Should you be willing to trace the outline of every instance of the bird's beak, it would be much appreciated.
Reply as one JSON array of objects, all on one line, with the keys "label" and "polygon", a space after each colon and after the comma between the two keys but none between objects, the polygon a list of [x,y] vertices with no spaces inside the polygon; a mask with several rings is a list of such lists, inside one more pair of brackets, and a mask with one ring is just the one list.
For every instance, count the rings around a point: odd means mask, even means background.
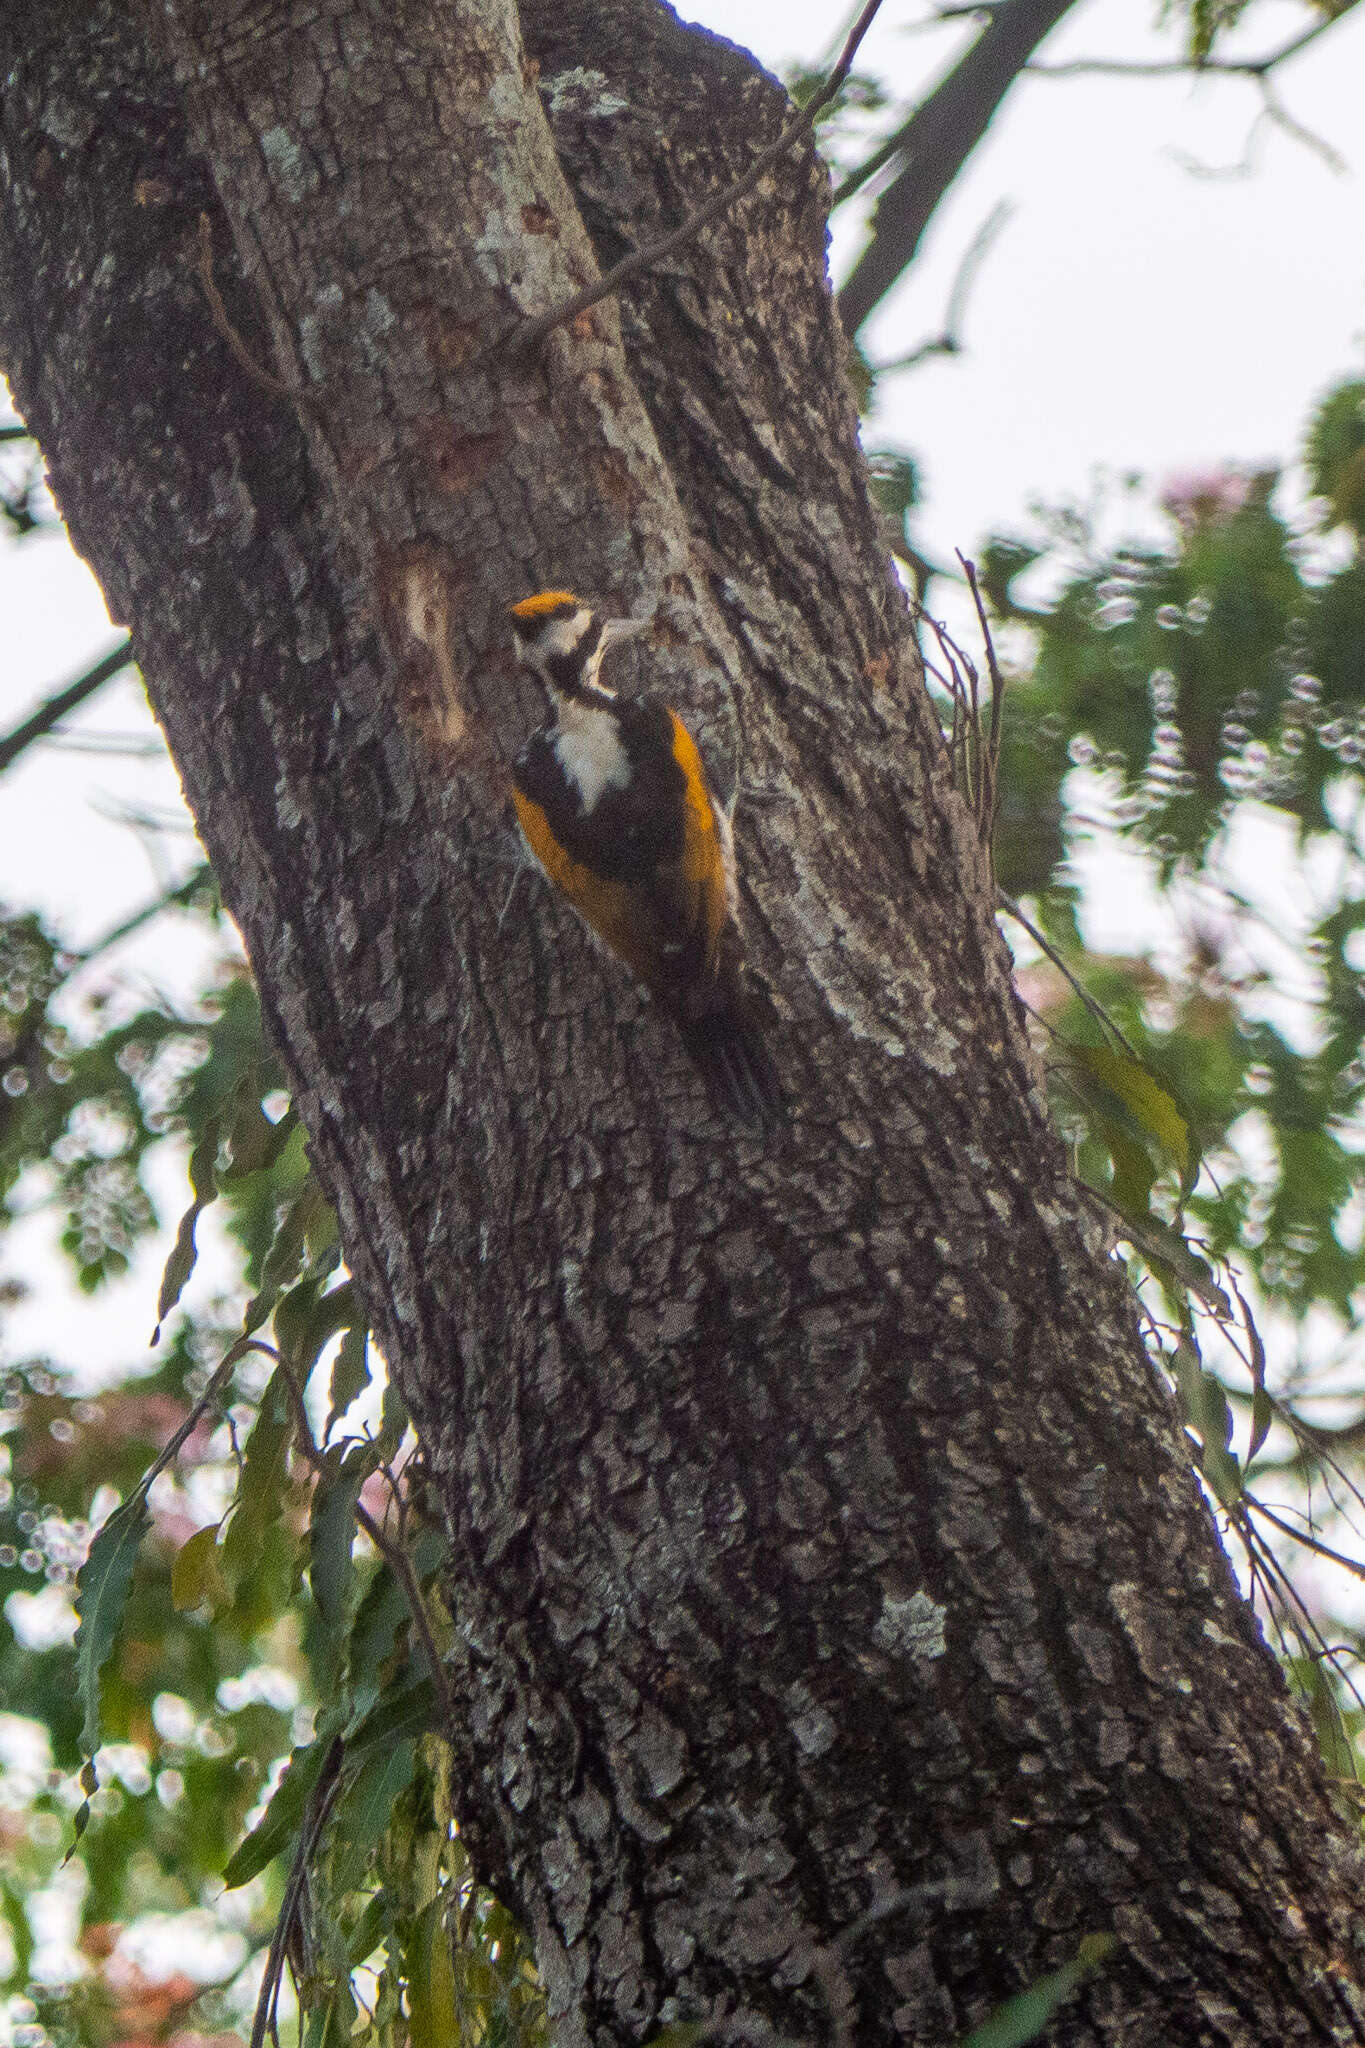
[{"label": "bird's beak", "polygon": [[603,656],[615,646],[639,637],[649,631],[653,624],[653,614],[641,619],[613,619],[605,622],[600,645]]}]

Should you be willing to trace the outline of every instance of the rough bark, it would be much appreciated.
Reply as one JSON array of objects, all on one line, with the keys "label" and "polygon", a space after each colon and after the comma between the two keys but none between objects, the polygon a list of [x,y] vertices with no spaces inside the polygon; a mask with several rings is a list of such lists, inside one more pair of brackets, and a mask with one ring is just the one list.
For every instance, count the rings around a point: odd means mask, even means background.
[{"label": "rough bark", "polygon": [[[1354,1848],[1216,1540],[1119,1277],[1085,1226],[1018,1022],[982,855],[949,780],[867,494],[823,265],[822,174],[802,156],[704,242],[525,361],[489,344],[734,173],[783,118],[781,94],[739,51],[681,29],[655,0],[527,6],[522,20],[554,143],[506,0],[167,0],[165,54],[116,1],[34,0],[0,19],[0,350],[76,535],[135,642],[208,847],[243,933],[384,1351],[415,1413],[450,1519],[463,1824],[483,1867],[530,1922],[563,2041],[639,2040],[673,2015],[734,2015],[739,2032],[942,2043],[1105,1929],[1119,1948],[1052,2030],[1068,2043],[1285,2043],[1365,2040]],[[662,621],[643,660],[742,775],[792,797],[739,811],[746,919],[796,1110],[784,1145],[719,1127],[663,1024],[539,886],[500,930],[506,817],[496,764],[540,710],[510,670],[501,605],[552,580]],[[216,334],[193,267],[203,210],[229,315],[260,362],[304,397],[273,398]],[[838,1930],[902,1887],[912,1896],[837,1952]]]}]

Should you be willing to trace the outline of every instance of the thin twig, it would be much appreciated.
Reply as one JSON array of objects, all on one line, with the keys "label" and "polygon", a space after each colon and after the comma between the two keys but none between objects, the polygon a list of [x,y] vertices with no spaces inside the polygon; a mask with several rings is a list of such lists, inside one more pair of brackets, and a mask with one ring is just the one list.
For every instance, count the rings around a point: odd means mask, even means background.
[{"label": "thin twig", "polygon": [[391,1543],[380,1525],[358,1501],[356,1507],[356,1520],[398,1578],[404,1594],[427,1661],[443,1733],[450,1728],[454,1718],[454,1701],[449,1688],[444,1666],[435,1641],[425,1603],[410,1555],[402,1546]]},{"label": "thin twig", "polygon": [[874,367],[874,375],[880,377],[914,368],[934,355],[960,355],[964,346],[962,334],[967,301],[973,284],[990,246],[1015,210],[1009,200],[1001,200],[993,208],[975,234],[961,259],[949,293],[944,327],[939,335],[923,342],[904,354]]},{"label": "thin twig", "polygon": [[1001,907],[1024,928],[1058,969],[1087,1009],[1133,1060],[1141,1065],[1141,1056],[1104,1007],[1083,985],[1060,953],[1023,911],[1015,900],[997,889],[997,900]]},{"label": "thin twig", "polygon": [[109,930],[73,958],[72,974],[84,968],[105,952],[169,909],[187,906],[212,883],[211,869],[203,862],[181,883],[164,892]]},{"label": "thin twig", "polygon": [[1336,1477],[1349,1491],[1360,1507],[1365,1508],[1365,1494],[1332,1454],[1333,1446],[1338,1446],[1348,1452],[1357,1449],[1365,1440],[1365,1415],[1337,1429],[1325,1429],[1309,1423],[1282,1399],[1270,1396],[1276,1416],[1293,1434],[1297,1447],[1296,1456],[1273,1465],[1263,1460],[1263,1469],[1295,1471],[1303,1478],[1316,1467]]},{"label": "thin twig", "polygon": [[252,1338],[244,1337],[236,1340],[212,1375],[202,1394],[139,1481],[138,1491],[145,1497],[155,1479],[172,1463],[202,1417],[210,1407],[238,1361],[250,1350],[274,1351]]},{"label": "thin twig", "polygon": [[[1341,1653],[1328,1644],[1311,1612],[1273,1551],[1252,1525],[1245,1508],[1240,1514],[1229,1513],[1229,1519],[1236,1528],[1250,1558],[1253,1548],[1260,1555],[1268,1582],[1276,1582],[1283,1589],[1277,1598],[1305,1653],[1310,1659],[1328,1664],[1361,1710],[1365,1713],[1365,1699],[1353,1678],[1341,1666],[1339,1659]],[[1291,1537],[1300,1541],[1297,1532],[1289,1530]]]},{"label": "thin twig", "polygon": [[74,709],[104,683],[129,666],[133,659],[131,638],[125,638],[79,677],[49,697],[29,716],[0,740],[0,773],[4,772],[30,744],[50,733],[66,714]]},{"label": "thin twig", "polygon": [[158,739],[145,739],[130,733],[71,732],[60,726],[54,727],[47,737],[55,751],[93,756],[104,759],[145,759],[164,758],[164,744]]},{"label": "thin twig", "polygon": [[677,228],[612,266],[600,279],[555,308],[515,329],[494,351],[522,354],[536,347],[554,328],[573,318],[607,296],[615,294],[632,277],[653,266],[719,218],[756,187],[771,166],[798,140],[812,131],[816,120],[845,82],[857,50],[881,6],[881,0],[866,0],[836,63],[817,94],[785,124],[777,139],[760,153],[740,178],[692,213]]},{"label": "thin twig", "polygon": [[1365,1580],[1365,1564],[1350,1558],[1325,1543],[1309,1531],[1295,1528],[1254,1496],[1246,1494],[1245,1499],[1256,1513],[1291,1539],[1321,1557],[1341,1567],[1357,1578]]},{"label": "thin twig", "polygon": [[1239,59],[1208,57],[1201,59],[1134,60],[1082,58],[1053,63],[1030,61],[1023,67],[1032,74],[1059,77],[1094,74],[1140,76],[1200,75],[1206,73],[1251,77],[1259,80],[1294,57],[1342,20],[1358,4],[1358,0],[1345,0],[1345,4],[1263,57],[1255,59]]},{"label": "thin twig", "polygon": [[953,723],[947,741],[955,775],[960,774],[974,818],[980,830],[980,754],[979,677],[974,663],[943,625],[916,602],[914,608],[916,619],[933,633],[949,672],[945,677],[927,657],[923,656],[926,673],[933,676],[949,695],[953,705]]},{"label": "thin twig", "polygon": [[1263,76],[1257,80],[1263,102],[1261,119],[1281,129],[1284,134],[1317,156],[1332,174],[1339,177],[1344,176],[1349,168],[1346,161],[1325,137],[1321,136],[1293,116],[1276,93],[1269,77]]},{"label": "thin twig", "polygon": [[992,690],[990,729],[985,752],[985,771],[983,775],[983,834],[988,850],[992,843],[998,799],[997,790],[1001,723],[1005,685],[998,663],[981,593],[978,585],[976,566],[958,550],[957,557],[964,571],[973,598],[985,649]]},{"label": "thin twig", "polygon": [[339,1736],[333,1740],[310,1795],[280,1909],[274,1929],[253,2020],[249,2048],[262,2048],[268,2029],[275,2037],[279,1988],[282,1977],[285,1952],[314,1853],[339,1788],[344,1746]]}]

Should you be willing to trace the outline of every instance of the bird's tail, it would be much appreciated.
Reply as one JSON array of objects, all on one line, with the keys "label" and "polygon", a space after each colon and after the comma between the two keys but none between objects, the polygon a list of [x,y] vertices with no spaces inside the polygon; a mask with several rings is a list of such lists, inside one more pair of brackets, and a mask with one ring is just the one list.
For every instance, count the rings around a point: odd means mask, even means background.
[{"label": "bird's tail", "polygon": [[701,1073],[714,1104],[725,1113],[750,1127],[771,1128],[783,1120],[784,1108],[778,1072],[754,1013],[739,991],[720,990],[716,1004],[697,1018],[677,1017],[684,1047]]}]

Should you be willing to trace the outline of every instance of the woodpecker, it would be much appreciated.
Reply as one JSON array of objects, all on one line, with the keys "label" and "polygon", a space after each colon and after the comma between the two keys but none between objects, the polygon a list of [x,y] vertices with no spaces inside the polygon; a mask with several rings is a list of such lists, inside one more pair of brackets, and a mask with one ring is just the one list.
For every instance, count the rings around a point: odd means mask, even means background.
[{"label": "woodpecker", "polygon": [[694,739],[674,710],[656,697],[622,698],[599,680],[604,655],[613,644],[645,629],[640,622],[604,620],[571,593],[551,589],[510,607],[518,656],[548,690],[554,717],[525,746],[512,768],[513,797],[522,832],[539,865],[587,924],[647,988],[674,1022],[716,1105],[746,1124],[767,1125],[781,1114],[778,1078],[745,992],[743,948],[736,919],[737,891],[731,816],[713,792]]}]

